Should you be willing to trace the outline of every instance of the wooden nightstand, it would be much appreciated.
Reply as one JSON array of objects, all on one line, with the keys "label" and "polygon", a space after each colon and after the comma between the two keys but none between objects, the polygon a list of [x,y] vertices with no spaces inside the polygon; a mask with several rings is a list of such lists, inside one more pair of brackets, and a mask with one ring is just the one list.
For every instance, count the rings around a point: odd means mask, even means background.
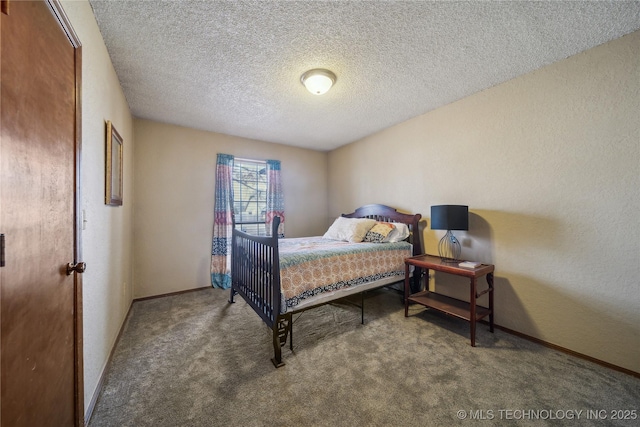
[{"label": "wooden nightstand", "polygon": [[[443,261],[439,256],[425,255],[405,258],[405,282],[404,287],[405,317],[408,317],[408,310],[409,302],[413,302],[465,320],[470,322],[470,334],[471,346],[475,346],[476,322],[489,315],[490,332],[494,333],[493,280],[494,264],[482,264],[476,268],[465,268],[458,266],[459,262],[451,262]],[[429,291],[427,281],[427,290],[410,295],[409,280],[409,269],[411,265],[417,268],[425,269],[427,278],[430,270],[466,277],[470,279],[470,297],[468,302],[442,295]],[[488,292],[489,307],[476,306],[476,299]],[[477,280],[485,275],[488,287],[478,294],[477,288]]]}]

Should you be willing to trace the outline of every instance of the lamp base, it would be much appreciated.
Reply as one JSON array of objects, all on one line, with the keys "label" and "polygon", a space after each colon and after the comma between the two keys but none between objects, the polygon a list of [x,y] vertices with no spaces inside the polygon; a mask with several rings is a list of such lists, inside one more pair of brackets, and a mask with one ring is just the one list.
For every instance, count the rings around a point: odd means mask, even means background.
[{"label": "lamp base", "polygon": [[449,229],[439,242],[438,247],[438,253],[442,261],[447,262],[458,262],[461,252],[461,246],[459,242]]}]

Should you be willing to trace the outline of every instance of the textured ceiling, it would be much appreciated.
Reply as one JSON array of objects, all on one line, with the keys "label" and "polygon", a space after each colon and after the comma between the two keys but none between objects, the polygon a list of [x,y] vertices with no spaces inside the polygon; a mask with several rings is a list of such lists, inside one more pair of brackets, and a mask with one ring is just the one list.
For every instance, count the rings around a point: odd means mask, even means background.
[{"label": "textured ceiling", "polygon": [[[512,2],[376,1],[115,1],[90,0],[94,13],[132,113],[137,117],[248,138],[327,151],[495,85],[616,38],[640,28],[640,2],[602,1]],[[338,76],[335,86],[324,96],[311,95],[300,82],[300,75],[311,68],[328,68]]]}]

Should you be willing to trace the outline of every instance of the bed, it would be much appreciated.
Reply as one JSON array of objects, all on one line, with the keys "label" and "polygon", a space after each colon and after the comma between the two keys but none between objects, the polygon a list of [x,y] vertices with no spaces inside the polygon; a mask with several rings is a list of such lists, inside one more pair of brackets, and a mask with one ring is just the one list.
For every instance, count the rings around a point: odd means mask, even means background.
[{"label": "bed", "polygon": [[[343,214],[336,219],[325,235],[306,238],[278,239],[279,217],[274,218],[271,237],[250,235],[234,228],[232,236],[231,288],[229,302],[233,304],[235,295],[240,295],[272,331],[274,354],[272,361],[276,367],[284,366],[281,349],[289,337],[290,347],[293,351],[292,315],[347,296],[357,294],[404,280],[404,258],[422,254],[421,240],[418,225],[421,214],[404,214],[386,205],[374,204],[361,207],[349,214]],[[416,291],[420,283],[421,271],[416,269],[412,274],[412,289]],[[364,298],[361,298],[362,322],[364,322]]]}]

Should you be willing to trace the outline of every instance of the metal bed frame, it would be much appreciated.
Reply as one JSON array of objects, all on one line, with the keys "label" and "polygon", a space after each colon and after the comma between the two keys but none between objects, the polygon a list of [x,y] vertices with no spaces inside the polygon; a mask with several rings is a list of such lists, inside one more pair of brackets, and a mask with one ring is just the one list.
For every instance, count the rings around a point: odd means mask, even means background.
[{"label": "metal bed frame", "polygon": [[[293,350],[293,340],[292,315],[330,302],[326,299],[320,304],[281,313],[281,300],[280,269],[277,230],[280,223],[280,217],[274,217],[271,236],[256,236],[241,231],[234,228],[232,234],[232,264],[231,269],[232,283],[229,302],[234,304],[234,297],[237,293],[246,301],[272,331],[273,338],[274,358],[271,359],[276,368],[283,366],[281,349],[286,343],[289,335],[290,349]],[[413,245],[412,256],[423,253],[418,225],[422,214],[403,214],[388,206],[375,204],[359,207],[353,213],[340,215],[349,218],[370,218],[379,221],[407,223],[411,233],[409,240]],[[413,274],[413,291],[420,287],[421,270],[416,269]],[[336,295],[335,300],[342,297]],[[364,303],[362,298],[361,311]],[[362,323],[365,315],[362,313]]]}]

